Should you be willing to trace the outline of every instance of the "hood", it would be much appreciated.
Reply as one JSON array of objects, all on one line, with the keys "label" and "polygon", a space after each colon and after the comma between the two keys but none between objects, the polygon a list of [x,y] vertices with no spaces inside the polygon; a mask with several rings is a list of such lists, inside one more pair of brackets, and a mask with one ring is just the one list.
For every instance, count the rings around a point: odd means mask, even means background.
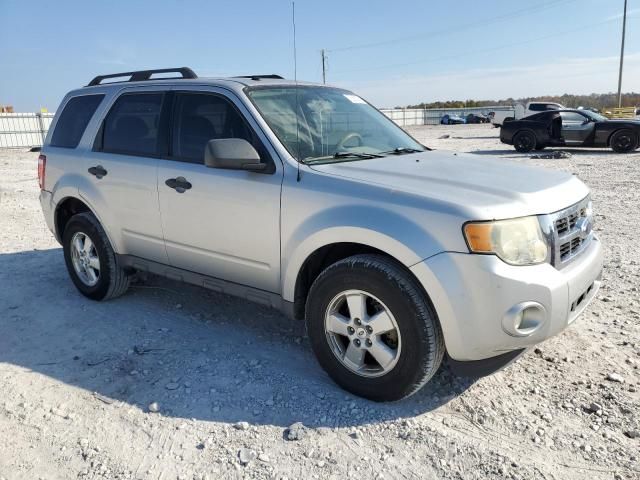
[{"label": "hood", "polygon": [[511,218],[528,215],[552,213],[574,204],[589,194],[588,188],[576,177],[569,173],[524,165],[519,162],[470,154],[465,154],[442,151],[428,151],[413,154],[388,156],[381,158],[321,165],[311,165],[312,169],[325,174],[345,177],[355,181],[377,185],[396,194],[402,192],[453,206],[465,212],[471,219],[484,220]]}]

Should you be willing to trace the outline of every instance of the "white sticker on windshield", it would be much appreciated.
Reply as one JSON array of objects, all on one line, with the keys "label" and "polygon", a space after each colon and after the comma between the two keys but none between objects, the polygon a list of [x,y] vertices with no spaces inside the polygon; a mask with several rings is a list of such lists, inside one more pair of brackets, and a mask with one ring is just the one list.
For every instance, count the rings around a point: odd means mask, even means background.
[{"label": "white sticker on windshield", "polygon": [[361,98],[356,95],[350,94],[345,94],[343,95],[353,103],[365,104],[366,102]]}]

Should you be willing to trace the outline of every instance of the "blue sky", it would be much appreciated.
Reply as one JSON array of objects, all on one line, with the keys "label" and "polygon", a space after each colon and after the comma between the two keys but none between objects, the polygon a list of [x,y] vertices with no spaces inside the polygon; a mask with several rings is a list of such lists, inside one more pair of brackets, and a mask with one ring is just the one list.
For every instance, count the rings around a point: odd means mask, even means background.
[{"label": "blue sky", "polygon": [[[439,100],[474,98],[500,98],[552,94],[616,91],[623,0],[460,0],[456,1],[398,0],[296,0],[298,79],[321,81],[320,49],[328,49],[328,83],[352,89],[380,107]],[[293,78],[291,4],[289,0],[200,1],[192,0],[155,1],[115,0],[95,2],[73,1],[0,0],[0,104],[13,104],[18,111],[33,111],[43,106],[53,112],[64,94],[70,89],[86,84],[94,75],[136,69],[189,65],[201,76],[277,73]],[[640,0],[629,0],[623,91],[640,90]]]}]

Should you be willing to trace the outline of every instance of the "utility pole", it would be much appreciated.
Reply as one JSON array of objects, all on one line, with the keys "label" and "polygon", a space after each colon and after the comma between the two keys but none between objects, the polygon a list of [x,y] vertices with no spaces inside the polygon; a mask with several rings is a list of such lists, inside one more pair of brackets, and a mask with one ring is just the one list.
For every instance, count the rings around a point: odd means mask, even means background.
[{"label": "utility pole", "polygon": [[325,49],[321,49],[322,72],[322,78],[323,84],[326,84],[326,58]]},{"label": "utility pole", "polygon": [[620,56],[619,76],[618,87],[618,107],[621,108],[622,98],[622,94],[621,90],[622,82],[623,62],[624,54],[625,34],[626,26],[627,2],[627,0],[624,0],[623,26],[622,31],[621,51]]}]

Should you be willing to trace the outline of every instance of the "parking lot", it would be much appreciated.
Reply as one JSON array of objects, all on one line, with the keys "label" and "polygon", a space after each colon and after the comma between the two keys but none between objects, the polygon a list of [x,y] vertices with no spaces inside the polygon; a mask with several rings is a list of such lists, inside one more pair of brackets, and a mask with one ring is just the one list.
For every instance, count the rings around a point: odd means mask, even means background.
[{"label": "parking lot", "polygon": [[[350,395],[336,387],[316,363],[304,334],[304,326],[262,306],[156,277],[139,279],[123,298],[99,304],[80,296],[68,277],[60,247],[46,228],[38,202],[37,153],[0,150],[0,479],[138,478],[161,479],[241,478],[520,479],[640,479],[640,238],[640,153],[619,155],[607,150],[565,149],[571,158],[547,159],[519,153],[498,141],[499,130],[486,125],[408,127],[409,132],[427,146],[502,158],[567,171],[579,176],[592,190],[597,231],[606,249],[603,287],[592,305],[570,328],[495,375],[477,380],[456,378],[444,367],[429,385],[406,401],[379,405]],[[305,425],[290,437],[288,428],[298,421]],[[159,412],[148,411],[155,401]]]}]

